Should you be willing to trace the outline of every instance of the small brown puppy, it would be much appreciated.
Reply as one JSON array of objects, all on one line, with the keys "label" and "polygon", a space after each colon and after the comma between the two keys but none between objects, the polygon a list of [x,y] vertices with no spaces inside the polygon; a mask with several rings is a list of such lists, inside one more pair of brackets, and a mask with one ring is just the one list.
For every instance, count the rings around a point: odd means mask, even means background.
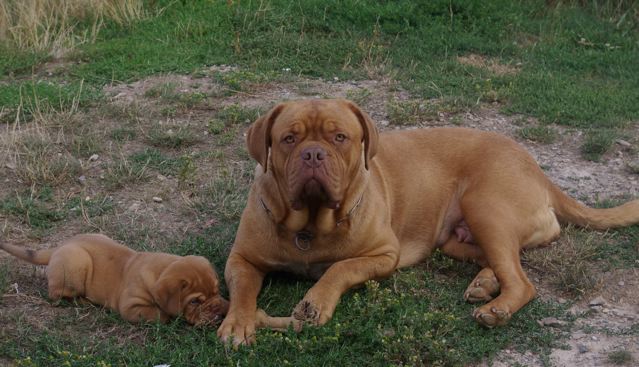
[{"label": "small brown puppy", "polygon": [[252,343],[259,321],[255,319],[256,302],[265,274],[274,271],[288,271],[319,279],[292,311],[295,319],[321,326],[331,318],[341,295],[350,288],[367,280],[388,277],[395,269],[419,263],[438,248],[445,254],[458,259],[476,261],[482,268],[463,295],[468,302],[487,302],[475,310],[473,316],[480,324],[490,327],[504,324],[535,296],[535,288],[521,268],[520,249],[547,245],[560,234],[560,222],[601,229],[639,224],[639,199],[608,210],[588,208],[566,195],[548,179],[533,158],[517,143],[499,134],[459,128],[439,128],[379,133],[369,116],[349,100],[296,100],[279,104],[251,125],[247,137],[248,152],[259,164],[226,266],[225,277],[230,293],[230,309],[218,331],[220,338],[239,344]]},{"label": "small brown puppy", "polygon": [[[228,303],[219,293],[219,280],[210,262],[202,256],[188,256],[184,257],[163,253],[136,252],[103,235],[97,234],[82,234],[74,237],[60,247],[36,251],[0,242],[0,248],[21,259],[36,265],[47,265],[48,293],[51,300],[58,300],[62,298],[84,297],[93,303],[102,305],[120,313],[124,319],[133,322],[158,320],[164,322],[175,316],[182,315],[188,323],[196,325],[213,324],[221,320],[228,310]],[[268,319],[263,317],[261,322]]]}]

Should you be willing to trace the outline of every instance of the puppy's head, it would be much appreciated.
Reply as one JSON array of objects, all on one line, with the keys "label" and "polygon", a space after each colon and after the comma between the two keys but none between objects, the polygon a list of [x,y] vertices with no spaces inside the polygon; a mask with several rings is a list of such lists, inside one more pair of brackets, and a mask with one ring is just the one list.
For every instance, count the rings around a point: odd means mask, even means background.
[{"label": "puppy's head", "polygon": [[378,140],[378,133],[370,117],[352,102],[345,100],[316,100],[295,101],[279,104],[255,122],[248,131],[247,141],[249,153],[259,162],[265,172],[271,170],[280,183],[284,185],[292,208],[298,210],[313,202],[334,209],[340,206],[349,185],[349,180],[359,169],[367,169],[370,161],[376,153]]},{"label": "puppy's head", "polygon": [[199,325],[220,322],[228,310],[228,303],[219,293],[219,281],[217,275],[209,261],[203,257],[197,256],[187,256],[172,263],[163,271],[153,287],[152,292],[155,301],[162,310],[171,316],[182,315],[190,324]]}]

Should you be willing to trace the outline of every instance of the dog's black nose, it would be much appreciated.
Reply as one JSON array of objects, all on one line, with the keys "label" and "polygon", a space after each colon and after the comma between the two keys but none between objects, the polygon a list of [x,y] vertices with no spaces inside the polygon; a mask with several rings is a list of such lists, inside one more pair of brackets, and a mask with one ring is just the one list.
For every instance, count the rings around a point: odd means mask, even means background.
[{"label": "dog's black nose", "polygon": [[301,150],[301,157],[305,164],[311,167],[315,168],[320,166],[323,164],[326,157],[326,152],[323,148],[319,147],[309,147]]}]

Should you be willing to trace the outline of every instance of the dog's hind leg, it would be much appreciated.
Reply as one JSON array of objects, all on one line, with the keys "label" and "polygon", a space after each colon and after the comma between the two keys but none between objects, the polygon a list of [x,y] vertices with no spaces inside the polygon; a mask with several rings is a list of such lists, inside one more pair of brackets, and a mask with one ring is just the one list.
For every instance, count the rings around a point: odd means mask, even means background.
[{"label": "dog's hind leg", "polygon": [[483,251],[480,247],[475,244],[463,242],[460,242],[455,234],[452,234],[446,242],[440,248],[443,253],[448,256],[461,261],[472,262],[476,263],[483,267],[487,265]]},{"label": "dog's hind leg", "polygon": [[48,289],[49,298],[54,301],[58,301],[62,298],[71,298],[85,295],[85,286],[92,259],[86,251],[80,248],[69,246],[63,246],[56,251],[52,256],[47,267]]},{"label": "dog's hind leg", "polygon": [[473,303],[478,302],[484,302],[492,300],[494,296],[500,291],[500,285],[492,269],[488,267],[484,267],[477,275],[470,284],[464,293],[464,299],[469,302]]},{"label": "dog's hind leg", "polygon": [[477,245],[459,241],[456,235],[452,234],[446,243],[441,247],[441,251],[446,255],[461,261],[469,261],[474,262],[483,267],[468,287],[464,293],[464,299],[469,302],[473,302],[489,301],[499,292],[500,286],[494,273],[491,268],[487,267],[488,264],[486,260],[482,249]]},{"label": "dog's hind leg", "polygon": [[[470,296],[475,292],[486,299],[495,291],[498,283],[501,292],[497,297],[474,311],[473,316],[480,324],[490,327],[507,324],[512,315],[534,298],[536,294],[536,290],[524,272],[520,262],[520,252],[522,239],[529,237],[529,233],[538,230],[520,219],[528,217],[527,209],[520,208],[534,208],[534,204],[519,202],[520,206],[513,206],[509,200],[495,200],[496,195],[488,195],[484,192],[476,191],[471,195],[467,195],[462,203],[462,211],[472,233],[475,242],[482,250],[488,265],[473,282],[467,291]],[[480,291],[470,288],[479,280],[481,285],[492,283],[481,279],[492,279],[492,272],[496,280],[490,287],[485,288],[487,294],[482,295]],[[470,300],[480,300],[473,296]]]}]

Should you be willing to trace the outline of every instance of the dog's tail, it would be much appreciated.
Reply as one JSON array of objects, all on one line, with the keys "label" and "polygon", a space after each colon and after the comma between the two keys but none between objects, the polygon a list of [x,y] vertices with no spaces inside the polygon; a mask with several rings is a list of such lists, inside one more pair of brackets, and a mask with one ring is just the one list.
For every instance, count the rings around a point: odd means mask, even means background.
[{"label": "dog's tail", "polygon": [[559,221],[566,223],[571,223],[583,227],[591,228],[599,230],[604,230],[610,228],[629,226],[635,224],[639,224],[639,200],[633,200],[616,207],[603,209],[590,208],[580,203],[563,192],[555,185],[551,183],[551,191],[555,212]]},{"label": "dog's tail", "polygon": [[6,251],[12,255],[23,260],[36,265],[48,265],[51,255],[55,249],[36,250],[25,248],[10,244],[0,240],[0,248]]}]

